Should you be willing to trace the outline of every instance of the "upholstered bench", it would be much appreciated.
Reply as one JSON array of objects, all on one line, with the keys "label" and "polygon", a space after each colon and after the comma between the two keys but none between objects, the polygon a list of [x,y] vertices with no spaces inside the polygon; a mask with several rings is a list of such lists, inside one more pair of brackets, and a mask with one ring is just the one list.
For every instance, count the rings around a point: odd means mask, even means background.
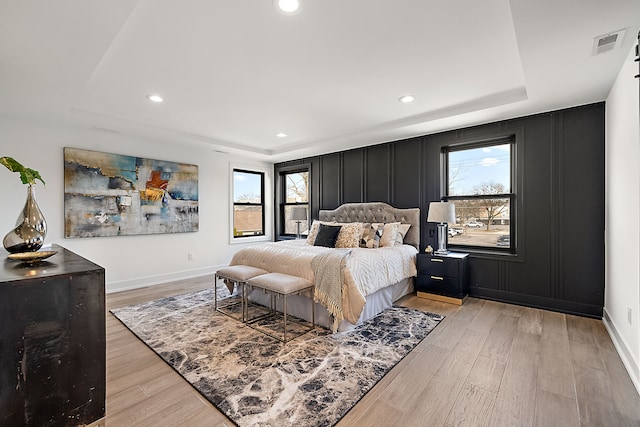
[{"label": "upholstered bench", "polygon": [[[240,321],[245,323],[247,314],[246,282],[251,279],[257,276],[267,274],[268,271],[255,267],[243,265],[235,265],[222,268],[215,272],[214,287],[214,306],[215,310],[227,315]],[[222,279],[226,282],[231,284],[235,287],[236,293],[240,294],[240,300],[238,301],[232,297],[222,306],[218,306],[218,300],[217,289],[218,279]],[[237,309],[240,306],[241,313],[238,316]]]},{"label": "upholstered bench", "polygon": [[[268,314],[251,319],[247,319],[247,324],[263,333],[281,341],[286,342],[315,328],[315,305],[313,302],[313,291],[314,287],[313,283],[305,279],[299,277],[278,273],[268,273],[250,278],[246,283],[249,288],[258,289],[270,294],[271,298],[271,306]],[[311,327],[307,323],[299,319],[288,319],[287,314],[287,297],[290,295],[298,295],[306,293],[312,301],[311,305],[312,315]],[[279,314],[276,309],[276,298],[283,298],[282,308],[283,330],[282,337],[278,335],[269,329],[261,326],[267,318],[275,319]],[[287,324],[288,320],[300,327],[298,331],[294,331],[294,337],[287,338]]]}]

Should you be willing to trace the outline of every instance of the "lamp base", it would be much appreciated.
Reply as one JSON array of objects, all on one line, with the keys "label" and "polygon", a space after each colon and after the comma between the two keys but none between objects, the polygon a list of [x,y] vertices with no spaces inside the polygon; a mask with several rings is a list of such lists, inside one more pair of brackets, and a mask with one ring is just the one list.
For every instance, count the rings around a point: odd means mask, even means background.
[{"label": "lamp base", "polygon": [[449,253],[446,247],[447,237],[447,232],[448,224],[444,223],[437,224],[438,238],[438,248],[435,252],[436,254],[445,255]]}]

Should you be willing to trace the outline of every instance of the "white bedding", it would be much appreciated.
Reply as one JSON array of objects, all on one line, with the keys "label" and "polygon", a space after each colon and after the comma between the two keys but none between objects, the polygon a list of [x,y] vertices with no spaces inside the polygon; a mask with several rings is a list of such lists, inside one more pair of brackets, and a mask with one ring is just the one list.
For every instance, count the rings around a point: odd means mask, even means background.
[{"label": "white bedding", "polygon": [[[417,274],[415,261],[417,249],[408,245],[401,245],[374,249],[356,248],[351,249],[351,254],[347,257],[344,277],[345,285],[342,299],[344,316],[346,320],[353,324],[357,323],[365,304],[365,298],[381,289],[393,285]],[[311,263],[314,256],[333,249],[309,245],[305,240],[295,240],[267,243],[245,248],[237,252],[231,261],[229,265],[249,265],[269,271],[301,277],[314,283],[315,279]]]}]

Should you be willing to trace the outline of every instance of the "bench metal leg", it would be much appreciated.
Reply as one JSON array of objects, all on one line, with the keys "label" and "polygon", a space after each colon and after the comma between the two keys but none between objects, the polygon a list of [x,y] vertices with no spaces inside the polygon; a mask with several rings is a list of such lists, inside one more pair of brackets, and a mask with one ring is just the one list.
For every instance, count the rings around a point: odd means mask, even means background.
[{"label": "bench metal leg", "polygon": [[[313,287],[285,294],[261,287],[251,283],[247,283],[244,285],[254,290],[259,289],[269,295],[269,305],[267,314],[261,315],[250,320],[247,313],[246,324],[251,327],[286,344],[288,341],[315,329],[315,303],[313,300]],[[291,322],[289,318],[287,297],[290,295],[301,295],[309,293],[312,306],[312,317],[311,322],[293,320]],[[259,322],[264,319],[269,317],[274,316],[272,322],[280,315],[281,313],[282,319],[281,327],[283,327],[282,334],[272,331],[268,331],[268,327],[259,326]],[[293,331],[293,338],[288,332],[288,327],[290,323],[297,324],[303,327],[303,323],[307,323],[305,330],[303,332]],[[278,314],[277,302],[280,297],[283,301],[282,308],[282,312]],[[248,291],[246,295],[247,304],[248,306]],[[311,327],[308,327],[308,322],[311,323]]]},{"label": "bench metal leg", "polygon": [[313,287],[310,293],[310,298],[312,309],[312,326],[315,330],[315,302],[313,296]]},{"label": "bench metal leg", "polygon": [[235,317],[225,312],[218,307],[217,287],[219,279],[225,280],[230,282],[234,284],[234,288],[240,295],[240,302],[241,308],[240,319],[235,319],[244,323],[246,322],[248,309],[246,306],[246,282],[239,281],[215,274],[214,277],[214,309],[220,312],[233,318]]},{"label": "bench metal leg", "polygon": [[214,308],[217,312],[217,288],[218,280],[219,278],[217,274],[215,274],[214,277]]},{"label": "bench metal leg", "polygon": [[288,342],[287,341],[287,295],[284,295],[283,300],[283,315],[284,335],[284,343]]}]

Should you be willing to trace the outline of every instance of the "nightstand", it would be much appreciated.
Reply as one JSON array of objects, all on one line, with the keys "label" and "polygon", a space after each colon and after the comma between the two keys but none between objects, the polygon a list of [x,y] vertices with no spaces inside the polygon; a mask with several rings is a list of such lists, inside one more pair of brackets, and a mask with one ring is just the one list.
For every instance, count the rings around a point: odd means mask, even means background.
[{"label": "nightstand", "polygon": [[446,255],[432,255],[424,253],[417,254],[417,271],[418,273],[416,283],[417,296],[454,304],[462,305],[468,294],[468,254],[464,253],[451,252]]}]

